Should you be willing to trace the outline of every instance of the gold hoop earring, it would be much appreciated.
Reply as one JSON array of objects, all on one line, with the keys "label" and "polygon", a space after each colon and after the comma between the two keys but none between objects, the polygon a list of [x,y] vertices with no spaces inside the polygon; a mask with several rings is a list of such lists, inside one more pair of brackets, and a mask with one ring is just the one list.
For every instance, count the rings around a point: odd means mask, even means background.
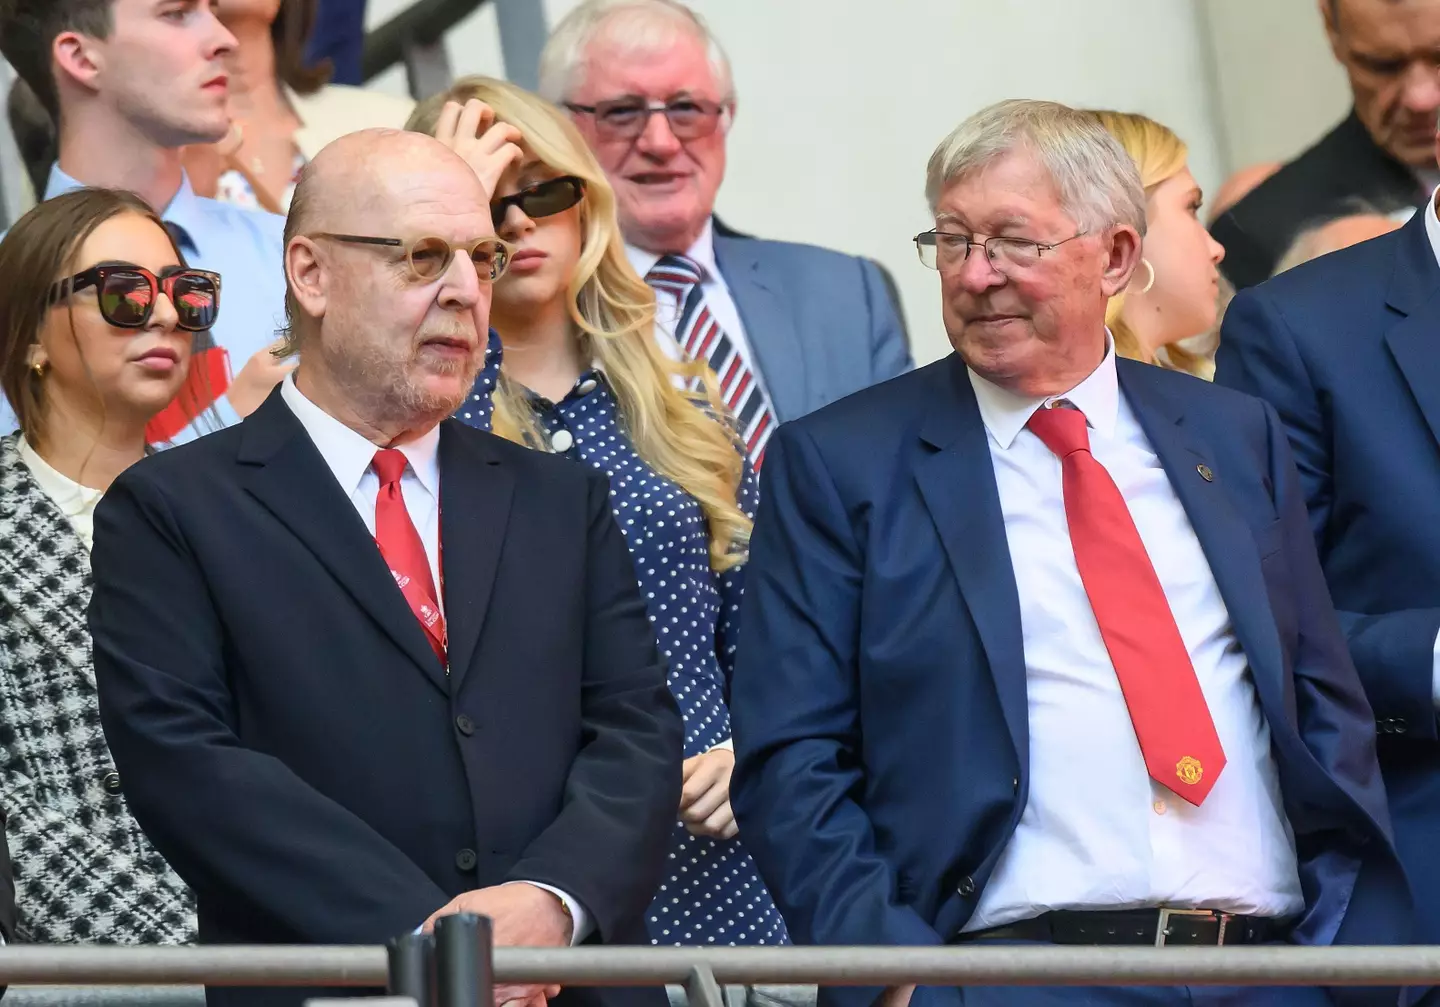
[{"label": "gold hoop earring", "polygon": [[1142,257],[1139,263],[1144,266],[1148,273],[1148,281],[1145,285],[1138,293],[1143,294],[1147,293],[1153,288],[1155,281],[1155,272],[1152,265],[1146,258]]}]

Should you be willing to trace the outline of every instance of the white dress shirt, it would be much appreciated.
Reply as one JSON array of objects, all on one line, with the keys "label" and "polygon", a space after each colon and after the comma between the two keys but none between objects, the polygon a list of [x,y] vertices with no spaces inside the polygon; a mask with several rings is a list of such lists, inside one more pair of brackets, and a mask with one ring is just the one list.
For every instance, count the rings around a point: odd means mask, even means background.
[{"label": "white dress shirt", "polygon": [[[744,363],[771,401],[764,377],[760,370],[733,297],[717,264],[714,247],[713,221],[708,219],[698,239],[684,254],[698,264],[703,272],[701,287],[705,301],[715,321],[731,340]],[[656,339],[661,348],[672,360],[683,361],[685,357],[676,337],[685,302],[663,290],[657,292]],[[626,243],[626,253],[633,267],[643,279],[662,256]]]},{"label": "white dress shirt", "polygon": [[[1287,916],[1304,909],[1293,836],[1284,814],[1268,728],[1223,599],[1186,513],[1129,405],[1120,394],[1112,347],[1097,370],[1067,394],[1049,400],[1021,398],[970,372],[988,438],[1019,599],[1027,677],[1030,776],[1027,806],[965,930],[994,927],[1058,909],[1207,908],[1265,916]],[[1227,764],[1204,803],[1196,808],[1149,777],[1115,671],[1077,570],[1064,507],[1061,460],[1024,426],[1035,409],[1061,397],[1080,409],[1089,421],[1092,454],[1107,470],[1123,495],[1170,604],[1226,755]]]},{"label": "white dress shirt", "polygon": [[64,515],[87,550],[93,547],[93,517],[95,508],[103,494],[102,490],[84,486],[61,473],[40,457],[22,434],[18,440],[17,451],[38,485]]},{"label": "white dress shirt", "polygon": [[[310,437],[373,537],[375,530],[375,512],[381,481],[370,465],[379,447],[314,404],[296,387],[292,373],[283,379],[281,395]],[[434,585],[441,585],[439,537],[440,530],[438,445],[440,436],[438,425],[414,441],[397,446],[409,462],[401,478],[401,492],[410,518],[419,533],[427,555]],[[589,920],[583,907],[568,893],[538,882],[517,882],[530,884],[553,894],[563,902],[573,919],[572,943],[578,944],[589,933]],[[436,598],[444,612],[445,599]]]}]

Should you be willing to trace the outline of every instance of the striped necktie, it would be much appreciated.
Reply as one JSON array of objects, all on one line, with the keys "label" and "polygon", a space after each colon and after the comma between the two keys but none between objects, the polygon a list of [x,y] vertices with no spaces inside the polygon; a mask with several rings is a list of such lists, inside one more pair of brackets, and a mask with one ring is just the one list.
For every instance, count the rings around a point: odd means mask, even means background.
[{"label": "striped necktie", "polygon": [[[674,298],[682,307],[674,338],[688,359],[705,361],[718,378],[722,398],[734,417],[753,467],[757,472],[761,467],[766,446],[775,426],[772,404],[732,339],[718,324],[705,301],[701,284],[703,269],[697,262],[685,256],[667,255],[659,260],[645,278],[653,288]],[[699,380],[692,383],[692,390],[699,390]]]}]

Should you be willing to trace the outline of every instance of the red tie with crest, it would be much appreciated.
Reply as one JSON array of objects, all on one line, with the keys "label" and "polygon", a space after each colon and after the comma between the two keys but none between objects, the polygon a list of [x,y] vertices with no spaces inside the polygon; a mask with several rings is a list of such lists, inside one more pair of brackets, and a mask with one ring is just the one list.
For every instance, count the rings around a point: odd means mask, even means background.
[{"label": "red tie with crest", "polygon": [[1105,467],[1091,455],[1086,417],[1078,409],[1062,407],[1037,409],[1027,427],[1062,460],[1064,504],[1074,553],[1083,585],[1114,667],[1149,775],[1194,806],[1202,804],[1225,765],[1225,756],[1196,675],[1162,587],[1124,499]]},{"label": "red tie with crest", "polygon": [[422,627],[443,667],[447,662],[446,622],[440,612],[430,566],[421,538],[411,519],[402,494],[401,479],[408,463],[405,455],[396,449],[381,449],[373,456],[372,467],[381,481],[376,503],[375,539],[395,581]]}]

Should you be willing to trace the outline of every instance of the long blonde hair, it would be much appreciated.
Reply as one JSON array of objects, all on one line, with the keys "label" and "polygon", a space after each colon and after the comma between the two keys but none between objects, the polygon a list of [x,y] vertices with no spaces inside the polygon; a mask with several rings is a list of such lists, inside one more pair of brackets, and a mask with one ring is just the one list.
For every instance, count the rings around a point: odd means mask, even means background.
[{"label": "long blonde hair", "polygon": [[[568,289],[568,308],[584,358],[597,361],[615,392],[622,423],[638,455],[658,473],[698,500],[708,523],[712,570],[725,570],[745,561],[752,524],[736,502],[743,471],[743,450],[719,395],[718,382],[703,362],[672,362],[655,342],[655,294],[629,263],[619,229],[614,192],[588,146],[565,114],[545,100],[510,83],[481,76],[469,76],[417,106],[406,128],[432,135],[445,102],[479,99],[493,109],[498,120],[519,128],[528,151],[557,173],[580,177],[587,185],[581,207],[582,250]],[[492,430],[507,439],[546,450],[528,394],[503,374],[494,396]],[[700,379],[703,392],[692,395],[677,387],[677,380]]]},{"label": "long blonde hair", "polygon": [[[1119,143],[1136,163],[1147,201],[1157,186],[1185,169],[1188,157],[1188,146],[1169,128],[1141,114],[1092,109],[1092,114]],[[1117,355],[1145,361],[1144,351],[1139,339],[1122,317],[1126,293],[1122,291],[1108,299],[1106,322],[1112,332]],[[1157,354],[1152,362],[1164,367],[1200,375],[1206,370],[1204,358],[1172,343]]]}]

